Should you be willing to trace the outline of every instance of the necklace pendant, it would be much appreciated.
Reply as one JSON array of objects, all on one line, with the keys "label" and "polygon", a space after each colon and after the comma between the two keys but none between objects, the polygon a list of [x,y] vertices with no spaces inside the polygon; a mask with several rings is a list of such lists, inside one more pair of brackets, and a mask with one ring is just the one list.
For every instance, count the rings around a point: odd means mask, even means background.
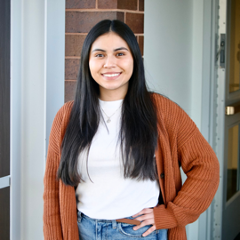
[{"label": "necklace pendant", "polygon": [[108,120],[107,118],[107,123],[110,123],[111,122],[110,117]]}]

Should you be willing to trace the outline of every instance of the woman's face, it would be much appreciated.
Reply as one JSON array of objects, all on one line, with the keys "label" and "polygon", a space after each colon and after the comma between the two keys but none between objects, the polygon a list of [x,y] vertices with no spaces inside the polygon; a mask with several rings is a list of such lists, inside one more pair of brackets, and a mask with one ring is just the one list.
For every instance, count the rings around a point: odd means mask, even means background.
[{"label": "woman's face", "polygon": [[90,51],[89,60],[89,66],[91,74],[94,80],[98,83],[100,91],[100,100],[111,101],[116,100],[123,99],[127,93],[129,80],[131,78],[133,71],[133,66],[134,64],[132,55],[130,50],[126,42],[119,36],[113,32],[109,32],[97,38],[93,43]]}]

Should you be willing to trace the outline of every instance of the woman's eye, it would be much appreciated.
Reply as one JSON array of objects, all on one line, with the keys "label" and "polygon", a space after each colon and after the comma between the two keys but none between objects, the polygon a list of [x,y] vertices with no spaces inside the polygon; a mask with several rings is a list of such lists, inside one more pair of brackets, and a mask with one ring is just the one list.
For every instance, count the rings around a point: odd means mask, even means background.
[{"label": "woman's eye", "polygon": [[124,56],[126,54],[122,53],[117,53],[117,56]]},{"label": "woman's eye", "polygon": [[99,57],[100,58],[105,56],[102,54],[96,54],[95,57]]}]

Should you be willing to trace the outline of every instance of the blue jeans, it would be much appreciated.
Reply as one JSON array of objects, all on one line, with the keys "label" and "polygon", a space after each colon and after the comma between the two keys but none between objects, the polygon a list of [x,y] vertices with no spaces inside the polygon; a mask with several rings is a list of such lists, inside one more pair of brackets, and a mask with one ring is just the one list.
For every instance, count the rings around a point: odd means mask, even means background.
[{"label": "blue jeans", "polygon": [[[135,231],[133,229],[134,225],[125,223],[120,223],[115,220],[105,220],[93,219],[89,217],[78,211],[78,222],[79,236],[80,240],[125,240],[129,239],[138,240],[167,240],[167,229],[156,230],[147,236],[143,238],[142,234],[147,231],[150,226],[146,226],[139,229]],[[129,219],[133,219],[130,216]]]}]

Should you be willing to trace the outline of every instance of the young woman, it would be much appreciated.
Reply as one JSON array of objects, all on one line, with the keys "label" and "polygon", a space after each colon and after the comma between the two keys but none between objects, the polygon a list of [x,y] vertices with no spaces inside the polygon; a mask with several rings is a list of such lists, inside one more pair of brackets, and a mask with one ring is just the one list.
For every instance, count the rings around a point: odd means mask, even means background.
[{"label": "young woman", "polygon": [[[137,239],[180,240],[186,239],[185,226],[198,218],[201,213],[207,209],[213,198],[217,189],[219,180],[219,168],[218,161],[213,151],[190,118],[179,106],[168,99],[158,94],[148,92],[146,86],[142,58],[135,35],[126,24],[116,20],[104,20],[95,25],[86,37],[83,47],[75,100],[67,103],[60,109],[54,120],[50,136],[44,184],[44,235],[46,240],[67,239],[73,240],[77,239],[86,240],[96,239],[111,240]],[[180,166],[187,175],[187,179],[182,187],[180,172]]]}]

